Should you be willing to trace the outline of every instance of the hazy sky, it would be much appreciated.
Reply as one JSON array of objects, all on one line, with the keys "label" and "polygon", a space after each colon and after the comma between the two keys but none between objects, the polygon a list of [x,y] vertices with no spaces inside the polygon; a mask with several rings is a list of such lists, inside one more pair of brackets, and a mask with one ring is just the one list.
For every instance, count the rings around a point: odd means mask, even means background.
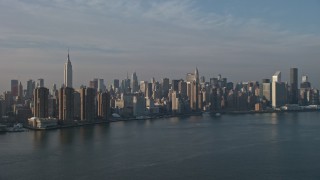
[{"label": "hazy sky", "polygon": [[153,76],[158,80],[163,77],[176,78],[185,78],[186,73],[193,72],[197,65],[200,73],[208,78],[219,74],[233,81],[241,81],[260,80],[264,78],[269,78],[278,70],[282,71],[283,81],[289,80],[289,67],[299,67],[299,80],[302,74],[308,74],[311,82],[319,89],[320,31],[320,0],[314,0],[169,0],[27,0],[0,0],[0,91],[10,90],[10,79],[16,79],[21,80],[25,86],[27,79],[45,78],[45,86],[51,88],[53,82],[60,86],[63,82],[63,68],[67,55],[67,48],[70,48],[70,54],[74,72],[74,86],[88,85],[88,81],[94,78],[102,78],[109,83],[113,78],[125,78],[127,73],[137,72],[139,80],[149,80]]}]

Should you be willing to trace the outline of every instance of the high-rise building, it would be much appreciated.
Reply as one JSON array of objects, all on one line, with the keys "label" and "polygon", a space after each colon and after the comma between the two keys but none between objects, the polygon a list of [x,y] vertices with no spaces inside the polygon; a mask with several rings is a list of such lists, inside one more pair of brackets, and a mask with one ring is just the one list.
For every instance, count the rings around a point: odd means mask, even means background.
[{"label": "high-rise building", "polygon": [[39,87],[34,90],[34,111],[33,113],[34,117],[43,118],[47,118],[48,116],[48,103],[49,89],[48,89],[44,87]]},{"label": "high-rise building", "polygon": [[104,79],[98,79],[98,86],[97,91],[100,92],[104,92],[106,89],[106,87],[104,83]]},{"label": "high-rise building", "polygon": [[30,80],[27,81],[27,85],[26,98],[31,99],[33,96],[33,92],[35,88],[35,82],[34,81],[30,79]]},{"label": "high-rise building", "polygon": [[131,86],[130,88],[131,83],[131,79],[129,79],[129,76],[127,72],[127,76],[125,80],[124,78],[121,82],[121,91],[126,93],[130,93],[131,91]]},{"label": "high-rise building", "polygon": [[18,91],[18,97],[21,99],[25,98],[24,97],[24,92],[23,87],[21,82],[20,80]]},{"label": "high-rise building", "polygon": [[200,79],[199,74],[199,72],[197,67],[196,67],[194,75],[195,75],[195,79],[196,83],[199,83],[200,82],[199,77]]},{"label": "high-rise building", "polygon": [[179,84],[180,80],[172,80],[171,87],[172,90],[174,91],[178,91],[179,89]]},{"label": "high-rise building", "polygon": [[94,79],[92,79],[94,80],[89,82],[89,87],[94,89],[97,90],[98,88],[98,79],[96,78]]},{"label": "high-rise building", "polygon": [[178,90],[179,88],[179,93],[183,96],[187,96],[187,83],[182,80],[180,81],[179,82],[179,87]]},{"label": "high-rise building", "polygon": [[100,92],[97,94],[98,108],[98,117],[105,121],[109,119],[108,118],[111,116],[110,99],[110,93],[108,92]]},{"label": "high-rise building", "polygon": [[[200,85],[199,87],[199,73],[197,68],[196,68],[193,75],[193,79],[187,75],[187,83],[188,81],[187,90],[187,94],[189,98],[190,102],[190,109],[193,111],[198,111],[200,106],[202,106],[199,103],[199,97],[201,97],[203,96],[199,94]],[[189,81],[194,80],[191,82]],[[191,74],[190,72],[189,74]]]},{"label": "high-rise building", "polygon": [[308,75],[303,75],[302,78],[302,83],[306,82],[310,82],[308,80]]},{"label": "high-rise building", "polygon": [[64,83],[65,87],[70,87],[71,89],[73,85],[72,82],[73,84],[73,79],[72,75],[73,77],[72,67],[71,60],[70,62],[69,49],[68,51],[67,62],[65,63],[64,68]]},{"label": "high-rise building", "polygon": [[298,95],[299,97],[298,88],[298,69],[296,68],[291,68],[290,71],[290,104],[298,104]]},{"label": "high-rise building", "polygon": [[81,103],[80,93],[78,91],[74,91],[74,117],[76,120],[80,120],[81,108],[80,109]]},{"label": "high-rise building", "polygon": [[272,82],[281,82],[281,73],[282,72],[278,71],[272,76]]},{"label": "high-rise building", "polygon": [[189,82],[197,81],[195,82],[199,83],[200,81],[199,73],[197,68],[197,66],[194,72],[195,73],[187,73],[186,77],[186,81]]},{"label": "high-rise building", "polygon": [[303,89],[310,89],[311,88],[311,84],[308,80],[308,76],[307,75],[303,75],[305,76],[302,76],[302,81],[300,85],[300,88]]},{"label": "high-rise building", "polygon": [[71,122],[74,118],[74,89],[70,87],[61,87],[59,91],[59,119],[61,123]]},{"label": "high-rise building", "polygon": [[18,80],[11,80],[11,92],[12,96],[18,96],[18,87],[19,83]]},{"label": "high-rise building", "polygon": [[287,100],[287,93],[286,84],[282,82],[281,81],[281,73],[282,72],[278,71],[272,76],[272,106],[273,108],[277,108],[285,105]]},{"label": "high-rise building", "polygon": [[95,100],[96,90],[93,88],[88,88],[82,87],[80,90],[80,119],[84,121],[94,121],[96,113],[95,112]]},{"label": "high-rise building", "polygon": [[56,118],[58,115],[58,109],[57,98],[53,97],[49,97],[48,102],[48,116],[51,117]]},{"label": "high-rise building", "polygon": [[116,89],[119,89],[119,79],[114,79],[113,84],[114,91]]},{"label": "high-rise building", "polygon": [[262,86],[261,91],[262,95],[262,99],[263,97],[267,102],[268,105],[271,101],[272,99],[272,84],[270,83],[270,79],[264,79],[261,86]]},{"label": "high-rise building", "polygon": [[132,75],[131,82],[131,92],[134,93],[138,91],[139,90],[138,83],[138,79],[135,71]]},{"label": "high-rise building", "polygon": [[35,86],[39,88],[40,87],[44,87],[44,79],[41,78],[37,80],[37,86]]},{"label": "high-rise building", "polygon": [[200,83],[203,84],[205,83],[205,76],[201,76],[200,79]]},{"label": "high-rise building", "polygon": [[7,114],[6,113],[11,111],[13,110],[12,107],[14,102],[13,101],[13,97],[11,91],[5,91],[3,95],[4,97],[5,103],[4,107],[4,111],[3,114]]},{"label": "high-rise building", "polygon": [[162,79],[161,85],[162,89],[161,87],[162,91],[162,97],[168,97],[169,89],[169,79],[167,78],[163,78],[165,79]]},{"label": "high-rise building", "polygon": [[145,96],[146,98],[147,94],[146,95],[148,87],[148,82],[146,81],[140,81],[140,90]]},{"label": "high-rise building", "polygon": [[195,81],[194,81],[190,83],[190,94],[189,98],[190,102],[190,109],[193,111],[198,111],[199,109],[199,86],[197,82]]},{"label": "high-rise building", "polygon": [[141,116],[145,115],[146,104],[146,100],[143,94],[141,93],[137,94],[136,93],[133,97],[133,116]]},{"label": "high-rise building", "polygon": [[177,113],[181,113],[183,108],[182,106],[180,93],[179,93],[176,91],[172,91],[171,98],[171,105],[172,111],[174,114]]},{"label": "high-rise building", "polygon": [[210,83],[211,87],[218,87],[218,79],[216,78],[210,78]]},{"label": "high-rise building", "polygon": [[152,99],[152,86],[153,84],[152,83],[148,83],[147,86],[145,94],[145,97],[150,99],[151,97]]},{"label": "high-rise building", "polygon": [[152,86],[152,98],[155,99],[161,99],[162,97],[161,98],[162,90],[160,84],[158,81],[153,81]]},{"label": "high-rise building", "polygon": [[309,89],[302,89],[301,92],[304,96],[301,102],[301,105],[319,105],[319,90],[317,89],[311,89],[307,88]]},{"label": "high-rise building", "polygon": [[50,94],[52,97],[56,97],[57,89],[56,84],[53,84],[52,87],[51,91],[50,89]]}]

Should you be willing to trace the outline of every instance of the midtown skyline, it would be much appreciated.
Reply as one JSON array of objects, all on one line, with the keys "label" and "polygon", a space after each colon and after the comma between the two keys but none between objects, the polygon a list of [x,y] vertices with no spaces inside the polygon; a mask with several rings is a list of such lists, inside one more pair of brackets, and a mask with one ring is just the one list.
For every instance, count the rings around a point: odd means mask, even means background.
[{"label": "midtown skyline", "polygon": [[[63,81],[60,85],[55,83],[51,84],[46,83],[45,79],[41,78],[37,79],[29,79],[24,82],[19,79],[12,79],[8,82],[10,83],[9,87],[4,87],[8,90],[0,91],[1,92],[10,91],[12,87],[13,80],[18,90],[18,84],[22,85],[23,87],[27,87],[28,81],[34,81],[37,88],[38,87],[45,87],[49,89],[61,87],[69,87],[77,89],[81,88],[83,86],[88,88],[91,84],[92,80],[101,81],[102,85],[104,85],[107,90],[111,85],[112,87],[115,79],[119,81],[127,79],[134,79],[134,83],[131,81],[130,86],[134,87],[133,89],[139,88],[133,86],[139,86],[140,82],[151,82],[154,80],[159,82],[165,78],[167,78],[171,81],[172,80],[185,80],[186,76],[191,73],[186,73],[176,78],[171,78],[167,76],[159,77],[149,77],[145,79],[140,78],[139,74],[135,71],[131,73],[127,72],[125,76],[106,81],[104,78],[95,77],[91,79],[87,82],[83,82],[81,85],[73,86],[72,83],[74,78],[73,71],[70,59],[69,51],[68,50],[67,60],[64,65]],[[236,81],[232,81],[232,77],[228,77],[221,73],[216,76],[211,76],[207,77],[198,72],[198,66],[195,67],[197,73],[199,77],[204,77],[206,82],[208,82],[210,78],[218,78],[222,76],[228,79],[228,82],[236,83],[257,82],[262,83],[265,79],[269,79],[271,83],[272,82],[283,82],[289,85],[293,82],[297,82],[294,86],[298,87],[301,83],[306,81],[311,83],[311,88],[318,88],[313,84],[318,84],[311,80],[310,79],[309,74],[300,74],[298,71],[299,68],[293,67],[284,71],[274,71],[275,73],[268,77],[265,77],[261,79],[251,80]],[[280,74],[280,80],[274,80],[275,74]],[[285,79],[282,74],[283,74],[288,74]],[[294,68],[295,75],[291,74]],[[71,83],[67,86],[66,85],[66,81]],[[291,79],[294,75],[296,80]],[[3,88],[3,86],[0,87]]]},{"label": "midtown skyline", "polygon": [[270,78],[277,71],[281,71],[284,81],[289,81],[289,69],[296,66],[299,70],[299,83],[302,75],[307,74],[315,87],[319,88],[319,83],[317,79],[320,75],[317,69],[320,53],[320,25],[316,23],[320,13],[320,1],[303,2],[299,1],[271,1],[265,2],[247,1],[184,1],[180,0],[168,1],[129,1],[119,0],[84,2],[86,1],[31,1],[26,2],[15,0],[10,1],[0,1],[0,18],[3,24],[0,28],[0,50],[1,56],[0,79],[0,91],[9,90],[11,79],[17,79],[25,83],[28,79],[45,79],[45,86],[51,87],[54,82],[59,86],[63,83],[63,67],[66,57],[66,49],[70,46],[74,73],[74,87],[78,87],[94,78],[100,78],[105,79],[108,85],[113,79],[124,79],[127,73],[137,72],[139,80],[149,80],[152,76],[159,80],[165,77],[172,79],[184,78],[186,73],[198,66],[201,75],[208,77],[216,77],[219,73],[233,82],[250,81],[260,81],[264,78]]}]

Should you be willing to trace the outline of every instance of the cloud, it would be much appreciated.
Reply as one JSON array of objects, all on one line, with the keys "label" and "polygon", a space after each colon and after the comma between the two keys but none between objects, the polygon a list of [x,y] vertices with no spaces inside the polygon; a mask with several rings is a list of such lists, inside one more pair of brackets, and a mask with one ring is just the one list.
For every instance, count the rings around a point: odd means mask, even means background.
[{"label": "cloud", "polygon": [[[144,79],[149,79],[149,76],[172,74],[176,77],[179,73],[183,79],[185,72],[192,71],[196,64],[203,73],[211,76],[213,72],[222,71],[241,79],[251,77],[250,73],[242,73],[247,72],[267,74],[276,70],[275,64],[279,62],[281,68],[291,65],[299,65],[308,69],[307,63],[301,63],[300,59],[304,57],[313,63],[319,56],[320,39],[319,34],[298,33],[284,27],[280,24],[272,24],[256,17],[245,18],[234,15],[232,11],[223,14],[212,11],[203,11],[203,2],[188,0],[156,0],[152,1],[138,0],[94,0],[90,1],[82,0],[32,0],[27,2],[20,0],[1,0],[0,5],[0,21],[4,23],[0,28],[0,51],[3,59],[9,59],[13,61],[5,61],[4,68],[8,67],[13,68],[15,62],[22,57],[29,57],[28,62],[32,64],[41,60],[52,64],[56,63],[55,67],[59,67],[65,60],[66,48],[71,48],[72,58],[75,62],[74,66],[81,70],[80,78],[76,81],[81,84],[95,76],[106,76],[106,78],[117,78],[113,74],[125,73],[133,68],[140,71]],[[61,74],[48,71],[51,82],[61,81]],[[28,65],[22,72],[17,69],[17,73],[35,72],[36,68]],[[0,82],[9,81],[0,78]],[[41,65],[44,69],[49,68]]]}]

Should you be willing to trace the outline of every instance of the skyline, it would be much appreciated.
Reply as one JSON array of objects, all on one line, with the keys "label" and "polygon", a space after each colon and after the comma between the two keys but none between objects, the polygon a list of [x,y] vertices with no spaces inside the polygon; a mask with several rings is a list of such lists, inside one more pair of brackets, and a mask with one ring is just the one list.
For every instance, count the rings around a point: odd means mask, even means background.
[{"label": "skyline", "polygon": [[83,1],[31,1],[27,3],[16,0],[11,1],[1,0],[0,5],[0,19],[4,24],[0,28],[0,51],[2,64],[0,68],[0,91],[9,90],[11,79],[17,79],[25,83],[28,79],[35,79],[44,78],[46,87],[51,87],[54,82],[59,86],[63,83],[63,65],[66,59],[66,49],[69,48],[74,70],[74,87],[78,87],[82,84],[86,85],[92,78],[104,78],[108,84],[113,80],[125,78],[127,72],[131,73],[136,72],[139,80],[149,80],[151,76],[157,79],[167,77],[171,79],[178,78],[184,78],[186,74],[197,66],[201,75],[209,78],[221,74],[229,80],[234,82],[249,81],[260,81],[264,78],[270,78],[278,70],[282,72],[284,81],[289,81],[289,69],[296,66],[299,70],[299,83],[302,75],[307,74],[315,87],[319,88],[317,64],[320,56],[320,25],[316,23],[320,13],[320,2],[316,1],[301,2],[297,1],[267,2],[244,1],[240,2],[232,1],[184,1],[180,0],[170,1],[126,1],[122,0],[96,1],[87,2]]}]

